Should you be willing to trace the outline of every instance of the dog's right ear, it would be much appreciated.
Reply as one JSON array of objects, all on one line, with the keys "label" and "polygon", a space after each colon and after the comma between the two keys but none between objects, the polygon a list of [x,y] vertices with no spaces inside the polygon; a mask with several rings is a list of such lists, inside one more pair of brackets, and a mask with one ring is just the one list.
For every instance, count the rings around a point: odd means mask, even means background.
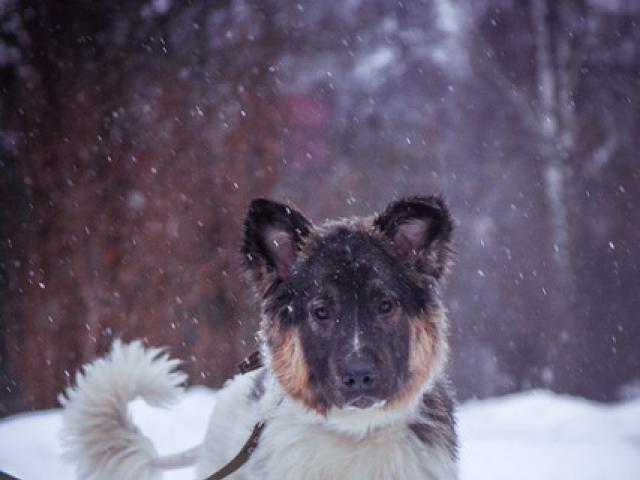
[{"label": "dog's right ear", "polygon": [[264,293],[276,282],[283,280],[289,276],[296,261],[297,255],[305,238],[311,233],[312,225],[304,216],[289,206],[267,199],[259,198],[253,200],[249,206],[244,225],[244,240],[242,250],[245,265],[257,290]]}]

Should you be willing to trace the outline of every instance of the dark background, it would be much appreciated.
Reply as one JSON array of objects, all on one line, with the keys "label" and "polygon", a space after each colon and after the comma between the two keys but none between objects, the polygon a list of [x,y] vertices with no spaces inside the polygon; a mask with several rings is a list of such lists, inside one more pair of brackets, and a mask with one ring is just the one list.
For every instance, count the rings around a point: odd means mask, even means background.
[{"label": "dark background", "polygon": [[37,1],[3,0],[0,7],[0,415],[56,405],[56,396],[80,364],[105,351],[114,337],[145,338],[152,345],[170,345],[173,354],[185,359],[191,382],[217,386],[234,371],[236,362],[255,347],[256,308],[239,273],[237,255],[243,214],[252,196],[267,196],[294,204],[312,219],[373,213],[397,197],[412,194],[444,193],[457,220],[457,262],[447,294],[453,349],[450,371],[461,399],[542,387],[601,400],[616,400],[640,390],[640,214],[640,2],[629,0],[425,0],[247,1],[95,0]]}]

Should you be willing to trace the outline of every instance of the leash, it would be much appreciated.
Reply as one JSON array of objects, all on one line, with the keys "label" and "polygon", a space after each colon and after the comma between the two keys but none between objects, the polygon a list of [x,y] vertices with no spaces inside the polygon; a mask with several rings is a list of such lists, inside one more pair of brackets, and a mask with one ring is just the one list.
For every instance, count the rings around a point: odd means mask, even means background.
[{"label": "leash", "polygon": [[[222,480],[235,472],[243,466],[251,457],[258,445],[262,433],[266,425],[264,421],[256,423],[250,436],[236,456],[229,462],[204,480]],[[256,351],[250,355],[236,366],[242,374],[258,369],[263,365],[260,352]],[[0,471],[0,480],[20,480],[4,472]]]},{"label": "leash", "polygon": [[210,476],[204,480],[222,480],[235,472],[247,462],[255,450],[263,430],[265,426],[265,422],[258,422],[255,426],[249,438],[240,451],[230,462]]},{"label": "leash", "polygon": [[[254,427],[250,436],[236,456],[232,460],[210,476],[204,480],[222,480],[235,472],[245,464],[254,452],[258,445],[259,440],[264,429],[265,425],[265,421],[260,421]],[[244,374],[262,367],[262,359],[259,351],[254,352],[237,365],[238,370]]]}]

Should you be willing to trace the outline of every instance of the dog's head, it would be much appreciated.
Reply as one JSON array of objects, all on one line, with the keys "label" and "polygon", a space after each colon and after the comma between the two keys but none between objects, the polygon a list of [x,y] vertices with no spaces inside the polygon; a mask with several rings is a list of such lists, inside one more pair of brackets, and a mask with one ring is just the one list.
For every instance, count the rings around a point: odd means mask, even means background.
[{"label": "dog's head", "polygon": [[440,375],[446,356],[446,323],[439,297],[439,287],[448,270],[452,221],[444,202],[439,197],[415,197],[391,203],[383,213],[374,218],[337,221],[314,227],[303,215],[286,205],[263,199],[253,200],[246,217],[243,255],[250,279],[262,298],[262,333],[271,369],[287,394],[319,413],[349,407],[363,409],[382,404],[387,408],[399,407],[417,397],[430,380]]}]

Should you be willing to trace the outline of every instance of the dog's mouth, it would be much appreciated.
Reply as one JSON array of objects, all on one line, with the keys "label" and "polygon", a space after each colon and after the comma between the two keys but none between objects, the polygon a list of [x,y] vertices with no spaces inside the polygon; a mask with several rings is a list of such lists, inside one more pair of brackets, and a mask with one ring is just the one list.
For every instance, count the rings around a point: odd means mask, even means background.
[{"label": "dog's mouth", "polygon": [[386,400],[383,400],[369,396],[365,395],[361,395],[351,399],[345,403],[344,408],[347,409],[364,409],[383,406],[386,404]]}]

